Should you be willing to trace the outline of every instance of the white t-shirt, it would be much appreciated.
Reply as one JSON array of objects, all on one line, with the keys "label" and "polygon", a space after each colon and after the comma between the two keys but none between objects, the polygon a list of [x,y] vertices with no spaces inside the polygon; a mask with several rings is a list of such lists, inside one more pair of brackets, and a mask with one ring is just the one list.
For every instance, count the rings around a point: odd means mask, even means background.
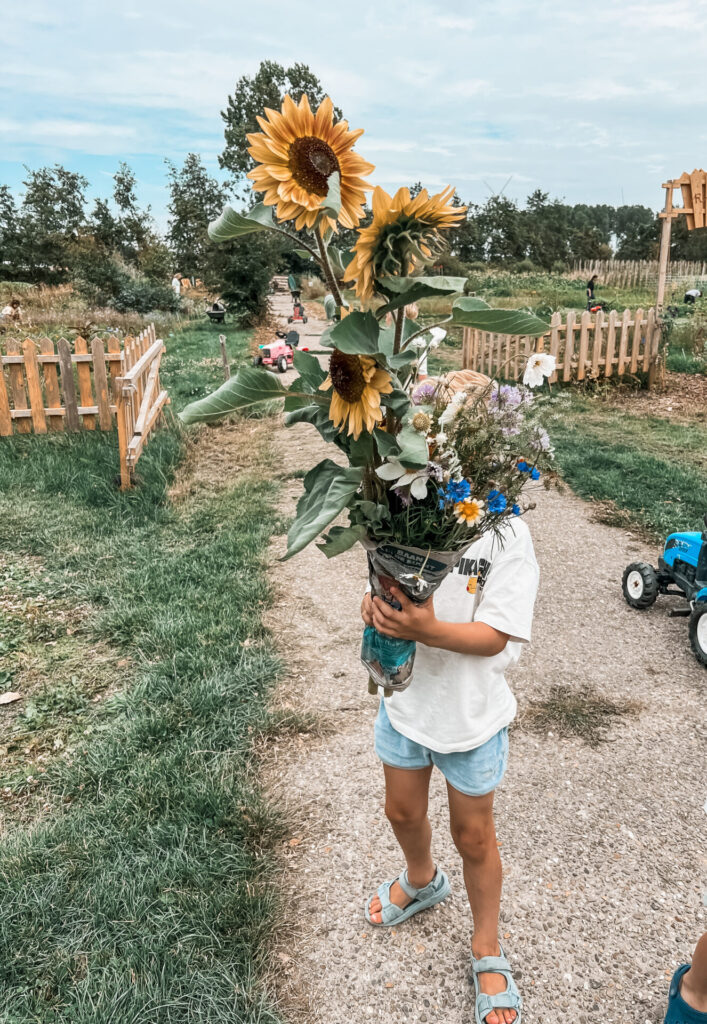
[{"label": "white t-shirt", "polygon": [[519,659],[523,642],[530,642],[533,610],[538,586],[539,571],[528,527],[520,518],[506,521],[500,542],[493,533],[486,534],[473,543],[434,595],[434,611],[439,620],[451,622],[481,622],[510,635],[505,650],[494,656],[486,657],[456,653],[418,643],[412,681],[407,689],[386,698],[386,710],[391,724],[403,735],[437,752],[444,753],[469,750],[479,746],[512,721],[517,709],[516,701],[505,679],[505,670]]},{"label": "white t-shirt", "polygon": [[171,284],[173,290],[176,296],[180,297],[181,286],[181,282],[179,278],[173,277]]}]

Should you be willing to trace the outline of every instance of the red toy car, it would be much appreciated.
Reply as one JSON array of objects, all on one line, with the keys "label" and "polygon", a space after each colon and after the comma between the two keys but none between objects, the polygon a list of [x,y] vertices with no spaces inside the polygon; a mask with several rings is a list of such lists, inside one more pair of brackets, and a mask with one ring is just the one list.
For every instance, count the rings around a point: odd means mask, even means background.
[{"label": "red toy car", "polygon": [[304,306],[298,297],[294,302],[293,309],[293,315],[288,318],[288,323],[296,322],[307,323],[308,319],[305,313]]},{"label": "red toy car", "polygon": [[[281,373],[285,373],[293,364],[294,349],[299,347],[299,334],[295,331],[283,332],[277,331],[275,341],[266,346],[259,346],[258,351],[253,358],[253,365],[257,366],[261,365],[271,369],[277,368]],[[303,346],[301,351],[308,351],[308,348]]]}]

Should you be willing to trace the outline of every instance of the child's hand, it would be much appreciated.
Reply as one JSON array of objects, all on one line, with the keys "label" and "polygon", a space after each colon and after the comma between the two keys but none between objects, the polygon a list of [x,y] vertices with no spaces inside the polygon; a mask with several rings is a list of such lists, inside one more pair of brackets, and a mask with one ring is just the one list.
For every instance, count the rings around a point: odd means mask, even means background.
[{"label": "child's hand", "polygon": [[366,591],[361,604],[361,616],[366,626],[373,626],[373,607],[371,593]]},{"label": "child's hand", "polygon": [[392,637],[427,643],[433,635],[437,621],[435,616],[432,596],[421,604],[416,604],[407,597],[399,587],[391,586],[391,593],[402,607],[397,610],[377,596],[372,600],[372,624],[379,632]]}]

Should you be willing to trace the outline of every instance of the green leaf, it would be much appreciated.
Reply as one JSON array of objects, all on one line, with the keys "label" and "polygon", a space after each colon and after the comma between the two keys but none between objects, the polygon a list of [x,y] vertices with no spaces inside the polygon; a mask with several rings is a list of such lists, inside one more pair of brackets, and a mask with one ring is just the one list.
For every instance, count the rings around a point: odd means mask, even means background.
[{"label": "green leaf", "polygon": [[324,307],[326,318],[331,321],[335,318],[337,311],[337,306],[336,302],[331,294],[327,294],[324,298]]},{"label": "green leaf", "polygon": [[316,545],[329,559],[349,549],[366,535],[366,527],[360,524],[346,527],[334,526],[324,538],[322,543]]},{"label": "green leaf", "polygon": [[470,296],[466,296],[456,299],[453,303],[453,308],[455,308],[468,312],[487,309],[491,308],[488,303],[478,297]]},{"label": "green leaf", "polygon": [[307,473],[304,479],[305,492],[300,499],[297,506],[296,517],[288,533],[288,547],[285,559],[289,558],[300,551],[320,534],[346,506],[360,486],[364,469],[357,467],[343,468],[329,459],[325,459]]},{"label": "green leaf", "polygon": [[266,207],[263,203],[258,203],[245,215],[239,214],[229,205],[225,206],[220,216],[209,224],[208,233],[213,242],[224,242],[253,232],[274,228],[272,213],[272,207]]},{"label": "green leaf", "polygon": [[339,432],[333,425],[329,417],[328,408],[317,404],[309,404],[286,412],[284,418],[285,424],[289,426],[302,422],[310,423],[318,430],[324,441],[331,443],[336,442],[339,436]]},{"label": "green leaf", "polygon": [[262,369],[245,367],[240,369],[235,377],[230,378],[215,391],[206,397],[191,403],[180,412],[180,419],[186,424],[216,421],[237,411],[264,402],[285,397],[292,393],[283,387],[274,374]]},{"label": "green leaf", "polygon": [[364,466],[373,462],[373,439],[371,434],[364,432],[356,439],[350,439],[347,445],[348,453],[351,464],[355,466]]},{"label": "green leaf", "polygon": [[401,451],[398,457],[400,462],[405,466],[411,468],[422,468],[428,464],[428,447],[425,435],[416,430],[411,426],[404,426],[396,438]]},{"label": "green leaf", "polygon": [[334,171],[327,179],[328,190],[326,196],[320,205],[320,209],[325,215],[334,219],[338,218],[341,208],[340,176],[338,171]]},{"label": "green leaf", "polygon": [[295,248],[293,251],[299,256],[303,259],[308,261],[313,259],[311,252],[304,249]]},{"label": "green leaf", "polygon": [[[388,326],[383,326],[379,328],[379,351],[385,354],[390,359],[393,354],[395,329],[395,324]],[[413,320],[406,318],[403,324],[401,340],[401,349],[405,347],[408,339],[419,330],[419,325]]]},{"label": "green leaf", "polygon": [[452,310],[453,317],[452,323],[473,327],[480,330],[510,335],[523,336],[540,336],[550,331],[550,324],[531,313],[521,310],[514,310],[483,308],[469,309],[460,303],[468,303],[470,299],[461,299],[454,303]]},{"label": "green leaf", "polygon": [[409,397],[405,391],[400,388],[394,387],[391,394],[381,394],[381,404],[391,410],[396,417],[400,419],[407,413],[411,406],[411,402]]},{"label": "green leaf", "polygon": [[391,276],[376,280],[377,287],[389,298],[388,303],[378,308],[377,313],[379,317],[408,304],[429,297],[437,297],[463,292],[467,279],[462,277],[423,276],[417,277],[399,277]]},{"label": "green leaf", "polygon": [[[323,344],[331,344],[342,352],[348,354],[357,354],[376,355],[379,350],[379,326],[375,316],[369,312],[354,311],[344,318],[333,327],[323,332],[321,340]],[[328,339],[324,341],[325,334]]]},{"label": "green leaf", "polygon": [[400,450],[397,440],[394,436],[376,427],[373,434],[379,453],[382,458],[391,457],[398,457]]},{"label": "green leaf", "polygon": [[351,259],[353,259],[354,254],[351,250],[341,251],[333,246],[329,246],[327,252],[332,269],[337,280],[341,280]]},{"label": "green leaf", "polygon": [[322,368],[317,357],[309,353],[296,348],[293,357],[294,366],[304,381],[316,391],[322,382],[326,379],[327,371]]}]

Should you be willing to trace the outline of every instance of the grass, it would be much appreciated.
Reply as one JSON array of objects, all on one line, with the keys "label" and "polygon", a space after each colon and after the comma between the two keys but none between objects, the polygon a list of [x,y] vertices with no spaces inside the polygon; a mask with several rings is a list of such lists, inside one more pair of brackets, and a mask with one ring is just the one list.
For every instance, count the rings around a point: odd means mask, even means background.
[{"label": "grass", "polygon": [[[265,704],[280,667],[261,618],[271,596],[265,573],[266,546],[272,533],[275,465],[262,427],[247,424],[238,452],[257,442],[236,482],[218,478],[174,504],[168,496],[187,442],[180,428],[169,424],[152,439],[139,463],[141,485],[130,493],[115,490],[115,440],[110,434],[11,438],[0,445],[0,549],[2,553],[2,670],[25,699],[2,708],[4,752],[0,803],[7,827],[0,835],[0,1020],[9,1024],[237,1022],[267,1024],[279,1019],[262,982],[276,902],[270,850],[282,827],[260,795],[252,759],[253,740],[299,724],[270,719]],[[209,338],[191,331],[168,341],[175,406],[189,397],[183,375],[206,385]],[[197,455],[217,439],[206,427],[195,442]],[[234,341],[234,356],[243,357],[247,338]]]},{"label": "grass", "polygon": [[613,503],[614,508],[627,512],[630,521],[639,525],[657,540],[676,530],[700,529],[707,505],[707,428],[701,423],[678,424],[662,418],[632,414],[597,398],[590,398],[565,391],[545,404],[544,419],[554,445],[561,474],[577,494],[589,500]]},{"label": "grass", "polygon": [[531,701],[520,713],[517,722],[519,728],[544,736],[550,733],[559,738],[581,738],[590,746],[595,747],[609,738],[608,733],[613,721],[618,718],[637,715],[641,708],[640,702],[613,699],[602,694],[594,688],[586,684],[578,688],[555,684],[551,686],[548,695],[541,699]]}]

